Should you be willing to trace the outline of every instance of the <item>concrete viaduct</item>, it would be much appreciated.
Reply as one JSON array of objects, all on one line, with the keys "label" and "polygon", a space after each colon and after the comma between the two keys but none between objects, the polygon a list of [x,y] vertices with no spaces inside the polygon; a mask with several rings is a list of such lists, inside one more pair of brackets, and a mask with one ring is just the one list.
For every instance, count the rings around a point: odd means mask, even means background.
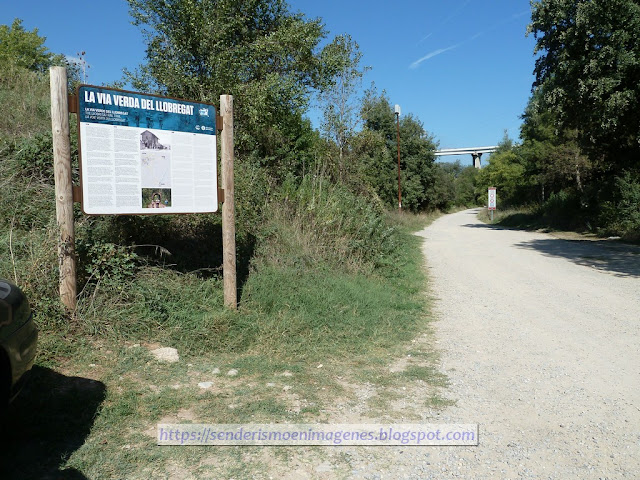
[{"label": "concrete viaduct", "polygon": [[435,156],[458,155],[471,154],[473,159],[473,164],[475,168],[480,168],[481,158],[482,154],[495,152],[498,147],[496,146],[488,146],[486,147],[456,148],[457,149],[442,149],[435,152]]}]

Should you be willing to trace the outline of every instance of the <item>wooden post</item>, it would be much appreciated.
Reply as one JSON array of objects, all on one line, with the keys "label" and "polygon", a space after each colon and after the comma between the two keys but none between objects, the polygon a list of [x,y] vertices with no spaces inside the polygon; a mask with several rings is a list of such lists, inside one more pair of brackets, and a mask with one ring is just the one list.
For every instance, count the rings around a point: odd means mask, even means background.
[{"label": "wooden post", "polygon": [[59,286],[60,298],[65,307],[72,312],[76,309],[77,284],[76,277],[75,240],[74,226],[70,144],[69,117],[66,68],[54,66],[50,68],[51,113],[54,162],[54,171],[56,206],[56,215],[59,232],[58,246],[59,274]]},{"label": "wooden post", "polygon": [[224,202],[222,208],[223,265],[224,302],[227,307],[237,309],[236,251],[235,232],[234,178],[233,164],[234,160],[233,117],[233,95],[220,95],[220,113],[223,119],[223,128],[221,134],[221,151],[222,185],[224,189]]}]

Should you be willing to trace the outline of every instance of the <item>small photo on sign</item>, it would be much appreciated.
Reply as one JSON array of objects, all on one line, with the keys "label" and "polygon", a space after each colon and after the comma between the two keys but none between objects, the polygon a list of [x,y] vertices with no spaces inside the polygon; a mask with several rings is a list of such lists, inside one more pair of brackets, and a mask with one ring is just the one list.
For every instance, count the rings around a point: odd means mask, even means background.
[{"label": "small photo on sign", "polygon": [[142,188],[142,208],[166,208],[171,206],[171,189],[164,189],[146,188]]},{"label": "small photo on sign", "polygon": [[158,150],[169,150],[171,147],[167,141],[162,137],[168,132],[164,132],[157,130],[147,130],[149,129],[143,131],[140,135],[140,149],[143,150],[149,149]]}]

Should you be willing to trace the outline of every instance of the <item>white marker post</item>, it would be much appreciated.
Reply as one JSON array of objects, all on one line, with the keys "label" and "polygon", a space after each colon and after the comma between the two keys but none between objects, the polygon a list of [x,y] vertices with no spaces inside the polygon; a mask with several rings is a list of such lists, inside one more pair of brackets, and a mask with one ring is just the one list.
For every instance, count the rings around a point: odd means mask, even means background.
[{"label": "white marker post", "polygon": [[488,190],[488,209],[490,212],[490,216],[492,224],[493,223],[494,217],[494,212],[496,209],[497,200],[496,191],[496,187],[489,187]]}]

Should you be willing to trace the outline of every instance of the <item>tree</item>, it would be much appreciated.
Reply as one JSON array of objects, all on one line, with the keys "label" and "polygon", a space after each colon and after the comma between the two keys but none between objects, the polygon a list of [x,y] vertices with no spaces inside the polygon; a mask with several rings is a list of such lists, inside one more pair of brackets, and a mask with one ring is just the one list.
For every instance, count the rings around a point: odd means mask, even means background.
[{"label": "tree", "polygon": [[400,121],[400,149],[401,165],[404,171],[403,206],[415,211],[438,208],[439,198],[429,194],[435,187],[436,178],[434,170],[436,143],[432,135],[428,134],[420,120],[411,114],[407,114]]},{"label": "tree", "polygon": [[453,164],[443,164],[435,163],[432,169],[433,181],[427,191],[428,202],[431,207],[444,211],[446,211],[454,205],[456,199],[455,168],[451,168]]},{"label": "tree", "polygon": [[489,163],[485,168],[481,169],[478,178],[478,185],[477,195],[480,196],[484,194],[490,186],[496,187],[503,203],[507,205],[522,204],[522,197],[518,195],[525,182],[524,174],[525,170],[514,150],[509,152],[495,153],[490,156]]},{"label": "tree", "polygon": [[435,163],[436,171],[436,176],[434,186],[434,193],[439,189],[442,191],[437,192],[437,199],[442,203],[437,207],[444,210],[453,205],[460,206],[475,206],[477,203],[475,193],[475,184],[476,178],[480,170],[471,165],[463,167],[459,160],[453,163]]},{"label": "tree", "polygon": [[338,167],[340,179],[344,178],[344,162],[345,150],[354,134],[359,120],[357,114],[358,106],[355,96],[357,90],[361,83],[362,77],[367,69],[359,67],[362,56],[357,43],[347,34],[338,36],[324,48],[321,55],[322,63],[327,72],[327,77],[332,79],[330,83],[318,93],[323,112],[322,130],[325,137],[335,142],[338,149]]},{"label": "tree", "polygon": [[[378,94],[374,86],[365,93],[361,112],[364,128],[357,138],[360,144],[356,149],[358,159],[362,162],[366,177],[382,199],[389,205],[396,205],[398,196],[397,181],[397,157],[396,120],[394,112],[386,93]],[[436,145],[433,137],[426,132],[421,122],[410,114],[400,118],[400,147],[402,192],[403,206],[415,211],[428,208],[435,208],[428,193],[434,185],[434,175],[433,168]],[[366,147],[371,148],[367,152]]]},{"label": "tree", "polygon": [[478,205],[478,200],[475,194],[475,186],[479,170],[472,165],[470,165],[461,169],[456,175],[455,182],[455,198],[454,203],[458,206],[465,206],[469,207]]},{"label": "tree", "polygon": [[311,90],[327,84],[317,46],[326,33],[319,19],[308,20],[300,14],[292,14],[284,0],[128,0],[134,23],[142,28],[147,40],[146,64],[135,72],[126,72],[128,78],[136,88],[153,90],[168,95],[216,103],[220,94],[226,93],[234,95],[236,131],[236,148],[240,154],[277,172],[297,156],[286,147],[294,144],[300,129],[301,115],[307,107]]},{"label": "tree", "polygon": [[532,21],[528,30],[537,40],[535,51],[540,54],[535,67],[536,87],[544,86],[544,100],[546,108],[557,113],[558,124],[564,129],[575,129],[581,145],[590,155],[592,160],[604,157],[614,172],[637,164],[640,148],[640,26],[640,1],[632,0],[540,0],[532,3]]},{"label": "tree", "polygon": [[525,169],[524,160],[520,154],[520,150],[519,146],[514,146],[513,142],[506,133],[498,148],[489,158],[487,165],[478,172],[476,179],[476,196],[481,199],[486,193],[488,187],[496,187],[502,203],[506,205],[514,205],[526,203],[526,197],[525,193],[528,182]]},{"label": "tree", "polygon": [[542,87],[538,87],[529,101],[522,118],[521,135],[522,143],[519,152],[525,161],[526,175],[531,181],[539,187],[540,198],[543,202],[553,193],[557,193],[566,188],[574,188],[580,194],[584,193],[585,184],[590,178],[595,164],[581,150],[578,140],[578,133],[577,129],[565,130],[558,127],[556,112],[542,109]]},{"label": "tree", "polygon": [[5,25],[0,25],[0,64],[4,69],[9,63],[32,71],[41,72],[45,72],[50,66],[61,62],[61,56],[57,56],[50,52],[45,45],[46,38],[39,36],[37,27],[31,31],[27,31],[22,25],[22,19],[15,18],[11,26]]}]

